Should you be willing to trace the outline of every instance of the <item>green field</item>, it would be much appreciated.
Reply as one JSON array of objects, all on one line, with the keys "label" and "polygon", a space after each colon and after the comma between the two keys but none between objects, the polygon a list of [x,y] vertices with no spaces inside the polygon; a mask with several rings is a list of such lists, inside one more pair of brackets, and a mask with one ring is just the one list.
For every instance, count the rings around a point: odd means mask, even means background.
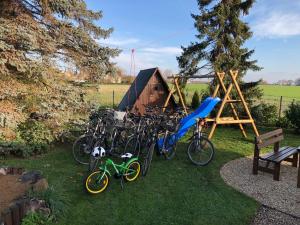
[{"label": "green field", "polygon": [[261,85],[262,89],[263,87],[264,95],[267,96],[271,96],[278,97],[283,96],[283,98],[300,99],[300,86],[288,86],[270,85]]},{"label": "green field", "polygon": [[[122,99],[129,87],[129,85],[109,84],[107,85],[89,86],[85,88],[86,90],[86,100],[97,105],[108,106],[112,106],[113,102],[113,94],[114,96],[114,101],[116,106]],[[294,100],[300,100],[300,86],[289,86],[267,85],[261,85],[264,93],[263,101],[273,104],[278,105],[280,100],[280,96],[283,96],[283,107],[286,108],[288,104],[289,104]],[[186,99],[188,103],[190,103],[194,92],[197,90],[199,93],[207,88],[208,84],[188,84],[185,91]]]}]

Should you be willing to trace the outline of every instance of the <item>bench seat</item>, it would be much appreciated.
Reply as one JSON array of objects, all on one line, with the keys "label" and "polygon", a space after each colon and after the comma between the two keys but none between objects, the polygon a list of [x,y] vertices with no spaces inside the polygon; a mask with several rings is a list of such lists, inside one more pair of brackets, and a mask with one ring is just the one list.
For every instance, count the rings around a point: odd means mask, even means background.
[{"label": "bench seat", "polygon": [[292,147],[286,146],[279,149],[278,152],[272,152],[260,157],[261,160],[269,161],[270,162],[279,163],[292,156],[298,152],[298,148],[296,147]]},{"label": "bench seat", "polygon": [[[259,170],[273,174],[273,180],[279,180],[280,170],[280,165],[282,161],[287,161],[292,163],[292,166],[297,167],[298,161],[299,147],[295,147],[285,146],[280,148],[280,143],[284,138],[282,129],[277,129],[277,130],[255,137],[255,145],[253,163],[253,174],[257,175]],[[260,150],[265,147],[269,146],[274,144],[273,151],[264,155],[260,156]],[[266,166],[261,166],[259,161],[263,161],[267,162]],[[274,168],[269,168],[270,163],[274,163]]]}]

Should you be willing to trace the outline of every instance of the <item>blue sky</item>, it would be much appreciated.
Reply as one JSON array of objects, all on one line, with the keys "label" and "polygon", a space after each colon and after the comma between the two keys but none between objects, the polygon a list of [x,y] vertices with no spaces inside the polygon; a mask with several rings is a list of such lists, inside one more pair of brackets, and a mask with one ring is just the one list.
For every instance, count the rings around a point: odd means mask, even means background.
[{"label": "blue sky", "polygon": [[[180,45],[187,46],[190,42],[195,40],[195,36],[196,32],[193,26],[193,20],[190,15],[192,13],[198,13],[197,0],[96,0],[87,0],[88,7],[95,10],[103,10],[104,18],[97,23],[104,28],[114,27],[114,31],[110,38],[105,40],[98,40],[101,44],[113,47],[117,47],[123,50],[119,57],[112,60],[127,72],[131,71],[130,70],[131,49],[135,48],[135,53],[136,73],[141,69],[152,67],[160,67],[162,70],[169,69],[176,73],[178,69],[176,58],[181,52]],[[272,82],[282,79],[295,79],[300,77],[300,0],[258,0],[250,11],[250,15],[242,18],[248,22],[254,34],[252,38],[245,45],[251,49],[255,49],[255,53],[251,59],[258,59],[258,64],[264,68],[263,70],[255,73],[250,71],[245,78],[246,81],[255,80],[262,78],[267,81]]]}]

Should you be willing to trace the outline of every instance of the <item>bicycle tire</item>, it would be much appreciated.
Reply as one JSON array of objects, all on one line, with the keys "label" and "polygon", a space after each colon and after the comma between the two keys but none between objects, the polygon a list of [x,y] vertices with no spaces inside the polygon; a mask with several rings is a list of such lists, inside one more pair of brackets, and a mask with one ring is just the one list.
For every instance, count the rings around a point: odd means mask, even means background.
[{"label": "bicycle tire", "polygon": [[[103,171],[98,171],[100,170],[90,173],[84,180],[85,186],[85,190],[90,194],[98,194],[106,190],[108,186],[109,182],[109,176]],[[91,185],[93,185],[92,182],[94,180],[92,180],[94,176],[102,176],[102,178],[101,183],[99,183],[96,185],[101,187],[99,188],[95,187],[95,188]],[[102,185],[103,185],[103,187],[99,186]],[[103,175],[100,174],[102,173]],[[97,177],[96,179],[98,179]]]},{"label": "bicycle tire", "polygon": [[74,160],[81,164],[87,165],[89,162],[89,157],[91,152],[94,145],[95,140],[93,136],[93,135],[88,134],[84,134],[77,138],[74,143],[72,149]]},{"label": "bicycle tire", "polygon": [[152,161],[154,149],[155,147],[155,143],[152,143],[150,146],[146,156],[144,160],[144,162],[142,166],[142,176],[146,176],[150,169],[150,166]]},{"label": "bicycle tire", "polygon": [[[166,160],[170,160],[175,156],[176,150],[176,143],[171,145],[166,144],[165,148],[168,150],[163,153],[164,157]],[[167,139],[173,135],[168,134],[166,143],[167,143],[170,141]]]},{"label": "bicycle tire", "polygon": [[140,142],[137,137],[134,136],[134,137],[129,138],[125,146],[124,153],[124,154],[126,153],[130,153],[134,155],[135,157],[139,157],[140,152],[141,148]]},{"label": "bicycle tire", "polygon": [[[141,166],[139,162],[139,161],[136,160],[136,161],[131,162],[128,166],[125,173],[127,174],[125,175],[124,177],[127,182],[131,182],[136,180],[140,174]],[[133,174],[133,177],[129,176],[131,175],[126,173],[129,173],[127,172],[131,169],[132,169],[137,173]],[[136,167],[138,168],[134,168],[134,164]]]},{"label": "bicycle tire", "polygon": [[[205,166],[211,162],[214,156],[215,152],[214,146],[213,145],[211,141],[205,137],[201,136],[200,139],[198,138],[193,139],[190,143],[187,150],[188,156],[191,162],[196,165],[199,166]],[[208,158],[207,159],[203,161],[198,159],[198,158],[200,155],[202,153],[204,153],[204,147],[209,147],[205,150],[205,154],[207,153],[208,154]],[[197,153],[197,157],[195,156]],[[203,154],[202,155],[203,156],[204,154]]]}]

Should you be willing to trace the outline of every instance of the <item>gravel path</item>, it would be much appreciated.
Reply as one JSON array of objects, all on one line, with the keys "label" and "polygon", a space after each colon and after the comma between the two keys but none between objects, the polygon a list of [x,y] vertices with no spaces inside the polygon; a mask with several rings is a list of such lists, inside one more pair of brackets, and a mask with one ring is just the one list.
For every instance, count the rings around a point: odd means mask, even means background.
[{"label": "gravel path", "polygon": [[255,218],[251,224],[252,225],[299,225],[300,223],[300,218],[296,218],[294,217],[278,211],[265,206],[262,206],[258,212]]},{"label": "gravel path", "polygon": [[281,165],[280,181],[273,181],[273,175],[268,173],[264,173],[259,171],[259,175],[252,175],[252,158],[241,158],[229,162],[222,167],[220,173],[225,182],[229,185],[262,203],[262,204],[294,216],[300,218],[300,190],[297,186],[297,168],[287,165]]}]

